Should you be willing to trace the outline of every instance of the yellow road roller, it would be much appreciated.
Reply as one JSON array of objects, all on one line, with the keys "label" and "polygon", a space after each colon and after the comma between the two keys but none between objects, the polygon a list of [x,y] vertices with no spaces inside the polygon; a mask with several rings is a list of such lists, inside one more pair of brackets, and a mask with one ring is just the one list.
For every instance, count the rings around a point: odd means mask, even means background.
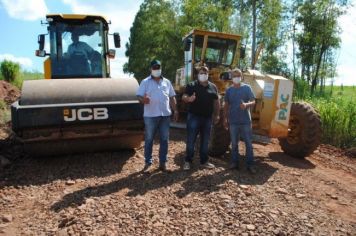
[{"label": "yellow road roller", "polygon": [[[95,15],[48,14],[44,23],[49,33],[38,35],[39,49],[35,51],[37,56],[46,58],[44,62],[44,79],[40,80],[24,81],[20,99],[11,106],[12,122],[12,129],[24,144],[25,151],[32,155],[55,155],[104,151],[113,151],[121,149],[130,149],[138,147],[143,139],[143,107],[138,101],[135,94],[139,85],[136,79],[128,78],[110,78],[110,59],[115,57],[115,50],[109,48],[109,23],[104,17]],[[120,48],[120,37],[118,33],[113,33],[113,40],[116,48]]]}]

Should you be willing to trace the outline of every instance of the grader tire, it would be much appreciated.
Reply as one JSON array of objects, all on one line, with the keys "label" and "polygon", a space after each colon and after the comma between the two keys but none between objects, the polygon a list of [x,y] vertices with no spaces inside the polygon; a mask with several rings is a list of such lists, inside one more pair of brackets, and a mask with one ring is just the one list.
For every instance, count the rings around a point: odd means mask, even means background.
[{"label": "grader tire", "polygon": [[287,138],[279,138],[279,142],[282,149],[285,153],[293,157],[299,158],[303,158],[313,153],[316,149],[320,143],[321,135],[322,134],[321,127],[321,123],[320,116],[316,110],[308,103],[292,103],[291,110],[289,125],[289,130]]},{"label": "grader tire", "polygon": [[[213,125],[210,138],[208,152],[209,156],[216,157],[217,157],[221,156],[225,154],[229,147],[230,141],[230,135],[229,131],[224,128],[223,123],[223,119],[221,118],[218,123]],[[220,117],[223,117],[223,110],[221,110],[220,115]]]}]

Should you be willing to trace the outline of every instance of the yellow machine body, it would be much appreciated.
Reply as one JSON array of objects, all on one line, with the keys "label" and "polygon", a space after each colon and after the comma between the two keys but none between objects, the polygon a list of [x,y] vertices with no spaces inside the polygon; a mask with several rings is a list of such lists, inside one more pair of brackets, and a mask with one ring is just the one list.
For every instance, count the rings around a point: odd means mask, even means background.
[{"label": "yellow machine body", "polygon": [[[241,36],[237,35],[201,30],[193,30],[182,39],[185,43],[185,60],[184,67],[178,69],[176,74],[175,85],[175,89],[178,94],[182,95],[186,86],[189,82],[197,79],[197,68],[204,64],[209,67],[209,80],[217,86],[220,95],[223,97],[226,89],[232,85],[231,78],[224,78],[223,74],[227,73],[238,66],[240,57],[242,53],[241,46]],[[254,133],[272,137],[287,137],[288,133],[288,125],[291,109],[293,86],[293,82],[281,76],[263,74],[256,70],[243,71],[243,82],[250,85],[256,97],[256,104],[251,112],[253,124],[253,129]],[[185,105],[180,102],[179,107],[182,113],[185,111]]]}]

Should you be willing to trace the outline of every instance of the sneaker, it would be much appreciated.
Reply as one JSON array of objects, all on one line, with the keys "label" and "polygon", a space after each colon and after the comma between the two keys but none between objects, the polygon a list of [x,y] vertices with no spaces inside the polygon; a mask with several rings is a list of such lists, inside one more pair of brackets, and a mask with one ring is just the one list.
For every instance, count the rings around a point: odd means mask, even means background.
[{"label": "sneaker", "polygon": [[239,164],[236,162],[232,162],[229,167],[229,169],[237,169],[238,171],[239,167]]},{"label": "sneaker", "polygon": [[191,169],[191,165],[190,162],[185,162],[183,168],[183,170],[190,170]]},{"label": "sneaker", "polygon": [[150,172],[152,169],[152,164],[147,164],[147,162],[144,166],[143,170],[141,171],[144,173],[150,173]]},{"label": "sneaker", "polygon": [[215,165],[209,162],[207,162],[203,164],[200,165],[204,168],[209,169],[214,169],[215,167]]},{"label": "sneaker", "polygon": [[248,169],[247,170],[252,174],[256,174],[257,172],[255,168],[256,167],[250,166],[246,168]]}]

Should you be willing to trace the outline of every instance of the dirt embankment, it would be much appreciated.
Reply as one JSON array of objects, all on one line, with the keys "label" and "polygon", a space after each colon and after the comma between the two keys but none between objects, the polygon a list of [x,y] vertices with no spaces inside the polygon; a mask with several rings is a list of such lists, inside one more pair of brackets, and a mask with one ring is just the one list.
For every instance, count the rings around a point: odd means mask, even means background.
[{"label": "dirt embankment", "polygon": [[17,100],[20,96],[20,90],[16,87],[5,81],[0,80],[0,150],[3,145],[3,144],[7,142],[6,138],[10,135],[11,135],[11,131],[10,127],[11,125],[9,121],[11,120],[10,113],[10,105]]},{"label": "dirt embankment", "polygon": [[10,105],[18,99],[20,95],[20,90],[16,87],[5,81],[1,81],[0,79],[0,101],[5,101],[5,102],[8,106]]},{"label": "dirt embankment", "polygon": [[[108,153],[87,154],[49,158],[29,158],[22,151],[21,147],[13,145],[3,150],[1,154],[10,158],[12,164],[0,172],[0,235],[178,235],[356,235],[356,160],[344,155],[341,150],[322,145],[314,154],[304,160],[291,158],[282,152],[276,140],[267,145],[254,144],[254,149],[258,173],[252,176],[244,168],[244,157],[240,161],[241,171],[228,170],[229,152],[223,157],[210,160],[216,165],[215,169],[209,170],[200,168],[196,157],[192,171],[185,171],[181,169],[185,152],[185,130],[172,130],[169,152],[169,167],[172,173],[164,173],[157,170],[150,174],[143,174],[141,170],[143,166],[143,147],[133,152],[128,151]],[[159,148],[155,145],[153,154],[155,161],[154,166],[158,168],[157,157]]]}]

